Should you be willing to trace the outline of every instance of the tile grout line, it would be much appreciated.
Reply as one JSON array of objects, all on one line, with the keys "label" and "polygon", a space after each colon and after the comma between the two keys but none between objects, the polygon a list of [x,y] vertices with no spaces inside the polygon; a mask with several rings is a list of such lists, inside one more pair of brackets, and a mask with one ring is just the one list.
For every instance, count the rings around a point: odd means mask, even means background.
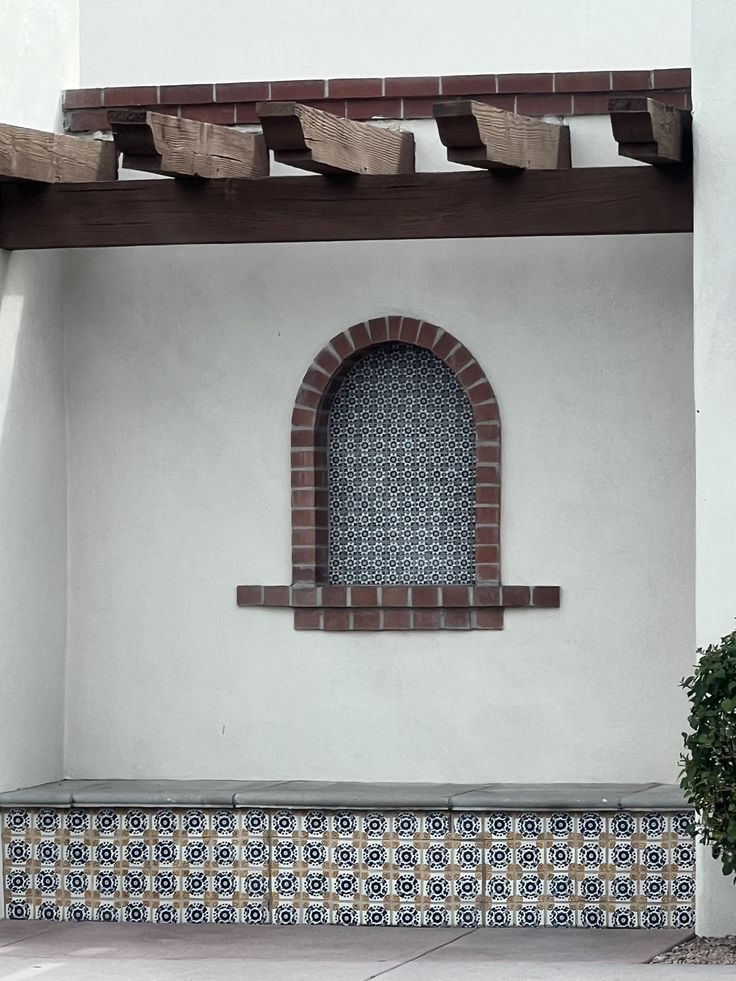
[{"label": "tile grout line", "polygon": [[417,961],[426,956],[457,942],[474,933],[480,928],[476,928],[465,930],[458,936],[451,939],[428,950],[423,951],[418,954],[377,973],[368,976],[364,981],[372,981],[377,978],[387,975],[400,968],[405,966],[410,963]]},{"label": "tile grout line", "polygon": [[274,877],[273,854],[273,816],[274,812],[271,808],[267,809],[268,821],[268,827],[267,834],[268,838],[267,863],[268,899],[268,925],[274,926]]}]

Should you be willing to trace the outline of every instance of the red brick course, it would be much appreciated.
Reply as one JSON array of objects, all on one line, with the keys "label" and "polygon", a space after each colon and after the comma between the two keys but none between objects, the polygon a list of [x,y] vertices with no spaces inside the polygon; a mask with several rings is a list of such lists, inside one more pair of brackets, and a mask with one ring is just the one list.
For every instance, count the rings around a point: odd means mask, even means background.
[{"label": "red brick course", "polygon": [[100,107],[103,103],[103,89],[96,88],[94,89],[83,89],[69,90],[64,93],[64,108],[69,110]]},{"label": "red brick course", "polygon": [[446,76],[442,78],[442,96],[467,96],[482,92],[495,94],[497,90],[496,75],[462,75],[460,76]]},{"label": "red brick course", "polygon": [[510,74],[497,76],[497,92],[502,93],[542,93],[554,91],[554,74],[539,74]]},{"label": "red brick course", "polygon": [[108,121],[106,109],[81,109],[72,111],[67,113],[67,122],[66,129],[70,132],[81,132],[104,131],[108,129]]},{"label": "red brick course", "polygon": [[351,78],[347,79],[330,79],[327,84],[327,93],[330,98],[369,98],[382,97],[384,93],[384,80],[380,78]]},{"label": "red brick course", "polygon": [[499,630],[503,628],[504,610],[508,608],[560,608],[560,589],[556,586],[467,586],[445,585],[436,587],[416,586],[298,586],[239,586],[237,593],[238,605],[242,607],[279,607],[293,609],[294,627],[298,630],[357,631],[430,630]]},{"label": "red brick course", "polygon": [[[227,124],[257,122],[256,103],[268,100],[293,100],[314,104],[339,115],[358,120],[427,118],[435,101],[461,97],[472,98],[530,115],[570,115],[607,113],[607,98],[634,95],[649,95],[678,106],[690,107],[690,70],[686,68],[528,74],[493,74],[411,77],[290,80],[121,87],[68,90],[63,94],[67,129],[74,133],[108,128],[104,110],[109,107],[146,107]],[[193,116],[195,106],[212,108],[213,112]],[[228,107],[223,114],[213,110],[224,103]]]},{"label": "red brick course", "polygon": [[589,72],[559,73],[554,76],[554,91],[559,92],[610,92],[612,88],[610,72]]},{"label": "red brick course", "polygon": [[274,100],[313,99],[320,99],[326,96],[327,83],[323,80],[275,81],[271,82],[271,93],[270,98]]},{"label": "red brick course", "polygon": [[385,78],[385,96],[413,97],[418,96],[439,96],[441,81],[439,77],[402,77],[398,78]]},{"label": "red brick course", "polygon": [[219,102],[256,102],[271,99],[270,82],[247,82],[245,83],[220,83],[215,86],[215,100]]},{"label": "red brick course", "polygon": [[560,586],[523,586],[519,585],[493,586],[478,585],[474,586],[449,584],[434,586],[387,586],[333,585],[311,586],[298,584],[290,586],[245,585],[237,587],[237,604],[242,607],[270,606],[284,608],[375,609],[385,611],[395,609],[443,609],[467,608],[472,609],[501,608],[558,608],[560,604]]},{"label": "red brick course", "polygon": [[157,104],[163,101],[159,97],[158,86],[145,86],[143,87],[125,87],[107,88],[103,90],[103,106],[110,107],[144,106]]},{"label": "red brick course", "polygon": [[613,71],[611,74],[612,89],[620,91],[634,90],[635,91],[645,90],[651,88],[652,82],[652,71],[641,70],[643,71]]},{"label": "red brick course", "polygon": [[210,103],[215,101],[215,85],[209,84],[179,85],[166,85],[160,87],[158,101],[161,103],[176,104],[174,103],[185,104]]},{"label": "red brick course", "polygon": [[540,95],[536,94],[522,94],[517,97],[515,110],[520,114],[532,116],[551,115],[571,115],[573,111],[573,100],[572,96],[565,94]]},{"label": "red brick course", "polygon": [[655,69],[653,73],[652,88],[689,88],[691,84],[691,70],[688,68],[675,68],[671,69]]},{"label": "red brick course", "polygon": [[407,630],[412,628],[412,612],[409,610],[388,609],[383,611],[383,630]]}]

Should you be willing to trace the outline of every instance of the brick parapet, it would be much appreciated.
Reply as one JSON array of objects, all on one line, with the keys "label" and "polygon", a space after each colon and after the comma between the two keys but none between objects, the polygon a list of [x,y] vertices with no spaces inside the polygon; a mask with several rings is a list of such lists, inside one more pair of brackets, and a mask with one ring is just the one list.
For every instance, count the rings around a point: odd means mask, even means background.
[{"label": "brick parapet", "polygon": [[257,123],[256,103],[268,100],[295,100],[319,107],[337,115],[357,120],[429,118],[434,102],[456,98],[473,98],[529,115],[576,115],[607,114],[609,98],[646,95],[681,108],[691,108],[690,68],[619,71],[571,72],[527,74],[484,74],[412,77],[289,80],[72,89],[64,93],[66,129],[71,132],[107,130],[107,109],[134,107],[153,109],[164,113],[227,125]]}]

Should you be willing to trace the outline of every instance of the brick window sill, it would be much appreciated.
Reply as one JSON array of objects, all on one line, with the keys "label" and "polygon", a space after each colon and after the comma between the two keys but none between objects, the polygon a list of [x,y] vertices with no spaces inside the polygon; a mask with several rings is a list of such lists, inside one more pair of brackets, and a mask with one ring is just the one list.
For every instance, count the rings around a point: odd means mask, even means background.
[{"label": "brick window sill", "polygon": [[560,608],[560,586],[460,586],[456,585],[376,586],[304,585],[287,586],[242,585],[237,587],[237,604],[241,607],[264,607],[293,609],[295,630],[351,631],[424,630],[498,630],[503,628],[503,613],[506,608]]}]

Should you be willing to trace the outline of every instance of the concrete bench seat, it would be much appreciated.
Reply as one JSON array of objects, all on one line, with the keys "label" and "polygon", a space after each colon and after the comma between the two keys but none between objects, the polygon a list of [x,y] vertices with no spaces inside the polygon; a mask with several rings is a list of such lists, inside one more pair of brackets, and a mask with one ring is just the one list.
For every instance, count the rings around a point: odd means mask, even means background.
[{"label": "concrete bench seat", "polygon": [[590,810],[679,811],[689,807],[677,785],[654,783],[458,784],[442,783],[364,782],[189,780],[76,780],[68,779],[0,793],[0,808],[21,807],[96,807],[103,806],[176,807],[211,806],[245,808],[256,806],[268,808],[431,809],[498,811],[553,810],[584,811]]},{"label": "concrete bench seat", "polygon": [[295,925],[599,927],[691,928],[694,922],[695,856],[691,812],[678,787],[656,783],[554,784],[186,780],[63,780],[0,794],[5,881],[4,912],[8,918],[23,919],[144,923],[226,923]]}]

